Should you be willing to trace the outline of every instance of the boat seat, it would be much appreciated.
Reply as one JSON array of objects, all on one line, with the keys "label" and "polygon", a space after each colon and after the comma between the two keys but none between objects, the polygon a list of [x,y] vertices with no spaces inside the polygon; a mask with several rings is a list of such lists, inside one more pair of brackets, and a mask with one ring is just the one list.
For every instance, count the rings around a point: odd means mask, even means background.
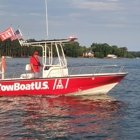
[{"label": "boat seat", "polygon": [[31,70],[31,68],[30,64],[26,64],[25,69],[26,71]]},{"label": "boat seat", "polygon": [[26,72],[26,73],[20,75],[20,78],[27,79],[29,79],[34,78],[34,74],[32,73],[27,72],[31,70],[31,68],[30,64],[26,64],[25,68]]}]

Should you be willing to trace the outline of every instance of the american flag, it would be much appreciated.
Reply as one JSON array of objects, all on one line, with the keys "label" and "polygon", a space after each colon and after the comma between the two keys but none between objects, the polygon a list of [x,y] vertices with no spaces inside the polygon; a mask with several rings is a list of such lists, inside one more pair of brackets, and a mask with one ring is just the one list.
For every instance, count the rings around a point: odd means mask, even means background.
[{"label": "american flag", "polygon": [[11,41],[13,41],[22,37],[21,31],[18,29],[18,30],[14,32],[15,36],[11,37]]}]

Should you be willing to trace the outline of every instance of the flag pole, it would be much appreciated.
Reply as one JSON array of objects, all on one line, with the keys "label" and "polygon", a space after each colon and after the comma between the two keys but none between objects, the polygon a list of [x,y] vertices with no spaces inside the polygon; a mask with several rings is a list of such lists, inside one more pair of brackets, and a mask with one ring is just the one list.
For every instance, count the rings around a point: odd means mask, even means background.
[{"label": "flag pole", "polygon": [[45,4],[46,14],[46,36],[47,34],[46,39],[47,41],[48,37],[48,7],[47,0],[45,0]]}]

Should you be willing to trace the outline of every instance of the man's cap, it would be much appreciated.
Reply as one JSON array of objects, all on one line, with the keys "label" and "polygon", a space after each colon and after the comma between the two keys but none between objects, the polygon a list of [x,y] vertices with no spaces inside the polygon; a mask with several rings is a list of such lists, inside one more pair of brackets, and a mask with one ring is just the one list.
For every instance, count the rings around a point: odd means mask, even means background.
[{"label": "man's cap", "polygon": [[36,51],[35,50],[34,55],[38,55],[38,52]]}]

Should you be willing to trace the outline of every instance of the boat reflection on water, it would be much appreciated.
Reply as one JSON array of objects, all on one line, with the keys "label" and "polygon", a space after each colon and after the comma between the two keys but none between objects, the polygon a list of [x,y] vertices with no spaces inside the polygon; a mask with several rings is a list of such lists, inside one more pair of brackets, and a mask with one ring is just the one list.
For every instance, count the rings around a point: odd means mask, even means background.
[{"label": "boat reflection on water", "polygon": [[[65,138],[69,137],[74,138],[83,138],[102,137],[105,139],[113,139],[118,138],[121,134],[121,129],[119,125],[118,125],[125,114],[126,106],[123,102],[114,99],[106,95],[100,95],[98,96],[89,96],[67,97],[29,97],[25,96],[19,97],[8,97],[6,98],[8,106],[4,116],[6,116],[1,119],[5,122],[10,121],[8,126],[8,130],[11,126],[11,131],[5,136],[12,135],[14,139],[14,135],[18,134],[18,138],[27,139],[32,139],[61,138]],[[7,131],[5,126],[1,130]],[[6,120],[7,118],[7,114],[8,114],[10,119]],[[1,106],[2,110],[4,110],[4,106]],[[0,98],[0,99],[4,100],[4,97]],[[14,115],[14,117],[10,117]]]}]

